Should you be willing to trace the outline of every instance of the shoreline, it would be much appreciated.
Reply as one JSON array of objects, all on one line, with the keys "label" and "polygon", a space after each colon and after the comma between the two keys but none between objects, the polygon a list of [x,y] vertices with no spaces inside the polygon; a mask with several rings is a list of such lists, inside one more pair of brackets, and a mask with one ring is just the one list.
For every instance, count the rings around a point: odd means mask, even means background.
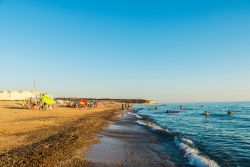
[{"label": "shoreline", "polygon": [[[181,162],[183,155],[176,151],[176,147],[172,144],[172,140],[168,140],[163,136],[159,135],[157,131],[153,131],[148,128],[137,123],[138,117],[134,113],[133,111],[129,111],[119,117],[118,120],[113,123],[109,124],[109,126],[103,130],[99,132],[100,140],[98,143],[94,144],[90,147],[85,154],[85,156],[88,160],[92,166],[104,167],[109,166],[136,166],[140,167],[151,166],[168,166],[173,167],[177,166],[180,164],[188,166],[185,162]],[[172,152],[176,152],[174,156],[172,156]],[[176,161],[178,164],[176,166]]]},{"label": "shoreline", "polygon": [[[9,147],[3,144],[0,150],[0,166],[52,166],[88,166],[89,162],[83,155],[86,150],[93,144],[97,143],[99,140],[98,132],[107,127],[109,123],[116,120],[118,115],[120,114],[119,105],[116,105],[108,108],[102,107],[95,111],[89,110],[84,113],[85,111],[66,109],[71,111],[67,111],[74,115],[70,119],[66,112],[65,121],[62,121],[60,125],[55,126],[53,123],[46,126],[42,125],[38,128],[29,129],[26,133],[21,133],[19,129],[14,134],[16,138],[21,138],[25,141],[18,145],[14,143],[12,147],[10,142]],[[5,136],[3,135],[0,139],[5,141],[4,136],[7,140],[13,134],[7,133],[9,129],[6,128],[5,124],[15,124],[20,122],[20,119],[27,123],[38,119],[42,119],[42,122],[50,121],[51,118],[46,115],[50,115],[56,115],[57,111],[27,111],[20,110],[17,107],[12,110],[5,111],[2,107],[4,102],[0,102],[0,115],[6,112],[10,115],[21,114],[17,111],[30,113],[37,112],[39,115],[25,118],[14,119],[11,121],[13,122],[5,121],[1,117],[0,126],[1,124],[0,132],[5,132]],[[59,110],[58,113],[63,115],[65,113]],[[22,130],[26,128],[24,124]],[[5,126],[5,131],[2,130]],[[13,113],[14,110],[17,113]],[[73,112],[78,112],[77,114]],[[43,112],[45,113],[38,113]]]}]

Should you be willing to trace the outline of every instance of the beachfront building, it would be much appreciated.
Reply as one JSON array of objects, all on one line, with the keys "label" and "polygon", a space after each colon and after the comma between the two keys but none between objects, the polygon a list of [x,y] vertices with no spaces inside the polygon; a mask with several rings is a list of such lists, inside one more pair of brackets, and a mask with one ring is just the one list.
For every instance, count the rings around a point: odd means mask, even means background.
[{"label": "beachfront building", "polygon": [[33,97],[39,96],[40,94],[40,92],[36,91],[0,91],[0,100],[23,100]]}]

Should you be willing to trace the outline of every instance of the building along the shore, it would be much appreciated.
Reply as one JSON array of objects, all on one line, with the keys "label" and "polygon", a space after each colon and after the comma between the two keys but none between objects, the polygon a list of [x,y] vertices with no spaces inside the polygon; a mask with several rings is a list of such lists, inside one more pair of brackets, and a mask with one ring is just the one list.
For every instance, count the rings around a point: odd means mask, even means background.
[{"label": "building along the shore", "polygon": [[39,96],[40,94],[40,92],[36,91],[0,91],[0,100],[23,100],[33,97]]}]

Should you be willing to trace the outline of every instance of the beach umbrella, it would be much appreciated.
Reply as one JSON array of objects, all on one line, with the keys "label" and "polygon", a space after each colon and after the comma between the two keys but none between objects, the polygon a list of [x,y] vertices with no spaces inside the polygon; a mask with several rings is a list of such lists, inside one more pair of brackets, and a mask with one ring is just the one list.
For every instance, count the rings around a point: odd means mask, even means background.
[{"label": "beach umbrella", "polygon": [[45,95],[41,97],[42,102],[48,105],[52,105],[53,104],[53,100],[50,96],[46,95]]},{"label": "beach umbrella", "polygon": [[93,101],[91,101],[87,104],[94,105],[96,103]]},{"label": "beach umbrella", "polygon": [[81,100],[78,102],[82,105],[84,105],[88,104],[88,101],[87,100]]}]

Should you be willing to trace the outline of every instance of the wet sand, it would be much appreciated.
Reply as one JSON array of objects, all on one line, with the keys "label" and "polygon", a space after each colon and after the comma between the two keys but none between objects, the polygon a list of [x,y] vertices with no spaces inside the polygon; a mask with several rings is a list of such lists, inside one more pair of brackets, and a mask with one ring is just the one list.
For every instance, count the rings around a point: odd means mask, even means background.
[{"label": "wet sand", "polygon": [[[92,161],[91,166],[126,166],[130,167],[137,166],[135,167],[158,166],[156,167],[164,166],[168,166],[170,167],[175,166],[174,160],[180,161],[180,160],[183,155],[176,155],[171,151],[176,150],[176,148],[171,141],[166,140],[162,137],[157,136],[154,132],[134,122],[138,119],[134,115],[130,115],[126,113],[123,117],[121,116],[117,122],[110,124],[108,128],[100,132],[100,136],[101,138],[99,143],[95,144],[87,151],[85,155],[91,163]],[[172,159],[174,155],[175,159]]]},{"label": "wet sand", "polygon": [[119,108],[119,104],[115,104],[111,107],[101,106],[95,109],[74,109],[58,106],[54,110],[49,111],[26,110],[21,108],[18,102],[1,102],[0,103],[0,166],[26,166],[30,167],[37,166],[89,166],[89,162],[85,158],[83,154],[91,144],[97,143],[99,138],[97,134],[101,130],[107,126],[111,121],[115,121],[118,114],[120,113]]}]

